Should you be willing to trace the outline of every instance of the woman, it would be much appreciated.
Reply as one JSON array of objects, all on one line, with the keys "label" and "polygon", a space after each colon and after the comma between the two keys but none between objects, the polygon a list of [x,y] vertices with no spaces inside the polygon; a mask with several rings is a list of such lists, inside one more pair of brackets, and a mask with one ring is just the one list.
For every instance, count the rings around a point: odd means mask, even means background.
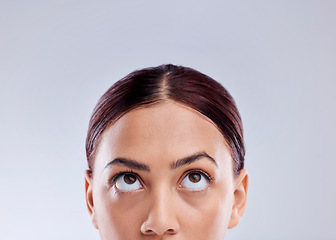
[{"label": "woman", "polygon": [[157,67],[144,69],[133,72],[113,85],[100,99],[91,117],[86,142],[86,151],[89,169],[85,177],[86,199],[88,208],[94,227],[98,229],[102,240],[178,239],[183,240],[215,240],[223,239],[227,229],[237,225],[245,209],[248,185],[248,175],[244,167],[244,157],[245,153],[241,118],[232,97],[219,83],[207,76],[193,69],[175,65],[162,65]]}]

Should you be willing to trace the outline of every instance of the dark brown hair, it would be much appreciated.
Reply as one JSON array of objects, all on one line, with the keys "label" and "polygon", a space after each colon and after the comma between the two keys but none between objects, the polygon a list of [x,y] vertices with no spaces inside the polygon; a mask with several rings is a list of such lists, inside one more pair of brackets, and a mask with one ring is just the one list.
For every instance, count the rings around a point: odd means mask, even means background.
[{"label": "dark brown hair", "polygon": [[236,177],[244,166],[245,150],[243,136],[243,128],[241,118],[233,98],[229,93],[221,84],[209,77],[193,69],[181,66],[168,64],[155,67],[134,71],[111,86],[103,96],[99,100],[94,110],[90,120],[86,141],[86,152],[89,169],[93,169],[93,160],[95,152],[99,144],[99,140],[102,133],[109,125],[131,110],[140,107],[144,107],[167,100],[167,99],[181,103],[201,113],[211,120],[217,127],[224,137],[231,150],[231,154],[234,161],[234,173]]}]

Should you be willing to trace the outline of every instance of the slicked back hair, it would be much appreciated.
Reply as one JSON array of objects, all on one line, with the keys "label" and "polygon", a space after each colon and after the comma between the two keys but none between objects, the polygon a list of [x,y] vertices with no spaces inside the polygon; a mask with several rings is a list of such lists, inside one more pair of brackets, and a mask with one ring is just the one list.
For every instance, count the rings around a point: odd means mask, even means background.
[{"label": "slicked back hair", "polygon": [[125,114],[134,109],[148,106],[168,100],[174,101],[185,105],[199,112],[211,120],[216,126],[222,134],[231,151],[231,155],[234,162],[234,175],[238,176],[240,170],[244,168],[245,147],[244,145],[242,121],[234,100],[228,91],[218,82],[206,75],[191,68],[167,64],[156,67],[147,68],[135,71],[113,84],[99,100],[94,110],[90,120],[86,141],[86,153],[89,169],[93,170],[95,152],[99,144],[100,136],[107,127],[115,122]]}]

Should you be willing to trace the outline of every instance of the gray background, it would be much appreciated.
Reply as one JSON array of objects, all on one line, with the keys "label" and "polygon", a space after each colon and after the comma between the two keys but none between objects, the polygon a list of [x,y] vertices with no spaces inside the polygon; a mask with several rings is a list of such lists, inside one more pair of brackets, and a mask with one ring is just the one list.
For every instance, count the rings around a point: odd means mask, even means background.
[{"label": "gray background", "polygon": [[302,239],[336,239],[335,223],[336,181],[335,173],[336,97],[335,91],[336,69],[336,1],[132,1],[35,1],[8,1],[0,0],[0,109],[1,113],[0,164],[0,238],[5,240],[20,239],[44,240],[49,239],[99,239],[98,234],[91,225],[84,199],[84,181],[83,174],[86,168],[84,145],[88,121],[93,108],[99,97],[111,84],[133,70],[165,63],[182,64],[204,72],[222,83],[233,95],[241,112],[244,123],[247,149],[246,166],[250,174],[250,187],[247,211],[238,227],[228,232],[227,239],[237,240]]}]

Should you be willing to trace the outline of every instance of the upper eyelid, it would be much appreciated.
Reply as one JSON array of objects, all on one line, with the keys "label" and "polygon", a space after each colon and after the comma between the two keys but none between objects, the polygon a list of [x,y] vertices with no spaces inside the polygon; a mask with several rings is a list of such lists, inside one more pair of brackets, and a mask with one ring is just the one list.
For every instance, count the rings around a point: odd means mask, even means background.
[{"label": "upper eyelid", "polygon": [[[213,181],[214,179],[210,174],[203,170],[199,169],[189,169],[182,174],[178,181],[178,184],[180,184],[187,175],[194,172],[199,173],[204,176],[207,180],[209,182]],[[132,174],[136,176],[136,177],[140,182],[143,186],[143,182],[144,183],[141,177],[136,173],[131,170],[127,171],[121,171],[118,173],[112,176],[112,177],[109,181],[109,183],[113,185],[120,177],[126,174]]]},{"label": "upper eyelid", "polygon": [[192,169],[185,171],[182,175],[179,181],[179,185],[187,175],[194,172],[196,173],[200,173],[201,175],[205,176],[205,177],[209,183],[210,182],[215,179],[211,176],[211,175],[204,171],[200,169]]},{"label": "upper eyelid", "polygon": [[115,183],[117,180],[118,179],[122,176],[126,174],[131,174],[135,175],[137,179],[141,182],[142,182],[142,180],[140,176],[136,173],[132,171],[122,171],[112,176],[112,178],[108,181],[112,184],[116,184]]}]

